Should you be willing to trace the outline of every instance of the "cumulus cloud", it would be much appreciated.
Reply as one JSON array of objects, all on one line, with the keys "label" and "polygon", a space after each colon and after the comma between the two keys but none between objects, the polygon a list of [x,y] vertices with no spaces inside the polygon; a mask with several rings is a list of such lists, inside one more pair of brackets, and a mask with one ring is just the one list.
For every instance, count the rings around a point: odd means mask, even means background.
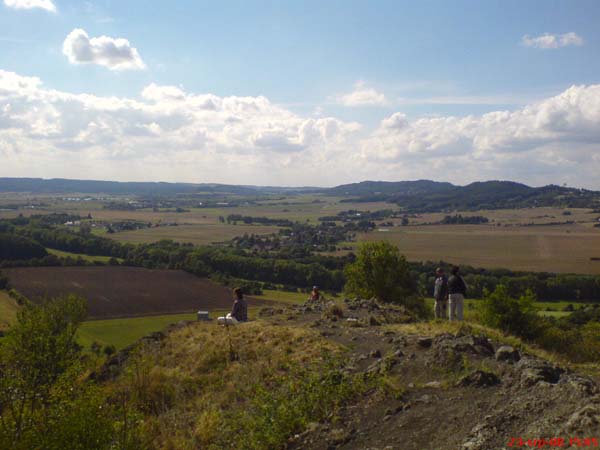
[{"label": "cumulus cloud", "polygon": [[4,4],[8,7],[16,9],[43,9],[50,12],[56,12],[56,7],[52,0],[4,0]]},{"label": "cumulus cloud", "polygon": [[104,97],[86,94],[76,94],[46,88],[40,79],[0,70],[0,176],[30,176],[140,180],[209,181],[242,184],[328,185],[365,179],[400,179],[433,178],[462,183],[489,178],[512,179],[532,184],[563,183],[600,189],[597,175],[600,171],[600,85],[573,86],[553,97],[515,109],[495,111],[480,115],[411,118],[399,111],[387,116],[372,130],[364,130],[360,124],[331,117],[302,116],[276,104],[265,97],[222,96],[190,93],[181,86],[148,85],[137,97]]},{"label": "cumulus cloud", "polygon": [[534,37],[531,37],[527,35],[523,36],[522,40],[522,44],[528,47],[531,47],[543,49],[555,49],[570,46],[579,46],[583,45],[583,38],[578,35],[574,32],[570,32],[563,34],[552,34],[546,33],[542,35]]},{"label": "cumulus cloud", "polygon": [[378,161],[391,167],[411,165],[425,173],[429,170],[432,174],[439,170],[452,174],[479,179],[490,177],[511,178],[526,171],[529,175],[522,175],[521,180],[530,181],[537,175],[544,179],[544,183],[563,181],[579,185],[586,182],[600,187],[591,174],[600,169],[597,158],[600,153],[600,85],[573,86],[558,95],[513,111],[496,111],[477,116],[456,117],[452,116],[422,118],[409,122],[398,112],[383,120],[373,134],[361,142],[361,159],[368,162]]},{"label": "cumulus cloud", "polygon": [[377,91],[373,88],[367,87],[365,81],[358,81],[354,86],[353,91],[341,95],[337,97],[337,102],[345,106],[355,107],[360,106],[380,106],[385,105],[387,101],[385,95]]},{"label": "cumulus cloud", "polygon": [[63,53],[72,64],[95,64],[107,67],[111,70],[140,70],[146,67],[139,54],[136,48],[132,47],[128,40],[123,38],[114,38],[106,36],[94,37],[90,38],[84,29],[75,29],[68,34],[63,43]]},{"label": "cumulus cloud", "polygon": [[46,89],[40,79],[0,70],[0,158],[2,162],[0,176],[29,174],[45,176],[91,177],[130,179],[210,180],[235,183],[265,183],[292,184],[293,174],[300,180],[305,176],[313,182],[311,170],[319,170],[329,156],[346,152],[353,135],[360,129],[360,125],[330,117],[308,118],[300,116],[273,103],[265,97],[222,97],[211,94],[195,94],[187,92],[181,87],[151,84],[144,89],[138,98],[104,97]]}]

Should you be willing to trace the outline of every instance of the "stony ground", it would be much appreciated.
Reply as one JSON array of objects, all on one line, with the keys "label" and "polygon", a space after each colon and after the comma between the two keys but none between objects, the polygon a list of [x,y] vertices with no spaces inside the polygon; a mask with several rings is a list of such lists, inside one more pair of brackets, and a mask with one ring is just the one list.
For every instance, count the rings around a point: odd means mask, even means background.
[{"label": "stony ground", "polygon": [[262,315],[274,324],[284,322],[317,328],[322,336],[348,347],[348,370],[354,372],[379,372],[388,390],[375,389],[356,402],[344,408],[340,415],[325,423],[311,424],[309,431],[290,439],[288,449],[299,450],[359,449],[364,450],[490,450],[514,447],[559,448],[600,446],[600,391],[594,381],[537,358],[468,331],[429,333],[425,335],[407,331],[416,327],[393,324],[411,321],[410,317],[396,309],[388,310],[371,301],[346,301],[341,309],[319,305],[283,310],[266,309]]},{"label": "stony ground", "polygon": [[[421,327],[403,308],[383,306],[372,300],[346,300],[340,302],[288,307],[264,307],[259,318],[269,326],[288,326],[309,327],[325,338],[346,347],[346,371],[377,381],[377,385],[324,422],[310,424],[306,432],[289,438],[287,450],[492,450],[513,448],[580,448],[600,446],[600,391],[595,381],[479,334],[469,325],[449,327],[441,323]],[[103,381],[114,376],[127,352],[114,356],[94,378]],[[156,333],[147,339],[161,341],[165,333]],[[187,326],[184,322],[170,330]]]}]

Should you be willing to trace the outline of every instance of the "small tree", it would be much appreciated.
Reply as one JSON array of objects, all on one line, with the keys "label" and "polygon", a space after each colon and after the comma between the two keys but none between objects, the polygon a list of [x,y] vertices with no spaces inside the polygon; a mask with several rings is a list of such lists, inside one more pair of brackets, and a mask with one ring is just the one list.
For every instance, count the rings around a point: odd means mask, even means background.
[{"label": "small tree", "polygon": [[542,319],[538,315],[535,308],[536,297],[529,289],[524,295],[517,298],[511,297],[507,287],[499,284],[493,292],[484,291],[484,299],[482,309],[482,320],[484,324],[514,335],[528,339],[531,339],[537,336],[542,326]]},{"label": "small tree", "polygon": [[417,289],[417,282],[411,278],[408,264],[405,258],[396,247],[386,242],[376,242],[372,243],[366,243],[360,246],[355,262],[346,266],[345,271],[346,280],[345,291],[349,294],[365,298],[375,297],[381,301],[403,304],[408,307],[414,308],[423,301],[416,299]]}]

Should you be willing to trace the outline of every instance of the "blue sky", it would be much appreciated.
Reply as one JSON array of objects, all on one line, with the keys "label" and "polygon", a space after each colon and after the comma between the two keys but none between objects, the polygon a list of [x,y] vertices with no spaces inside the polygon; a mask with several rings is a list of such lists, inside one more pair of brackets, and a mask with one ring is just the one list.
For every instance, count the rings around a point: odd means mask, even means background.
[{"label": "blue sky", "polygon": [[[0,115],[0,175],[93,178],[145,179],[327,185],[364,179],[434,178],[462,183],[487,178],[506,178],[538,184],[557,182],[600,188],[591,170],[600,168],[599,134],[593,131],[600,117],[597,89],[600,74],[600,1],[274,1],[184,2],[126,1],[4,0],[0,7],[0,69],[14,77],[36,77],[35,96],[15,88],[0,98],[0,111],[5,104],[4,126]],[[125,59],[115,61],[110,45],[116,39],[127,39]],[[268,101],[243,112],[233,98],[264,99]],[[183,97],[176,101],[164,93],[159,87],[176,87]],[[212,115],[195,103],[214,95]],[[449,161],[460,161],[466,169],[459,174],[446,170]],[[103,106],[108,97],[125,103],[115,110]],[[141,95],[148,86],[156,86],[154,98]],[[52,91],[60,92],[68,100],[57,101]],[[500,111],[508,111],[511,117],[490,116]],[[81,94],[95,97],[94,103],[82,100]],[[83,120],[79,111],[95,111]],[[383,125],[393,117],[397,119],[393,127]],[[27,127],[14,124],[27,117]],[[140,139],[140,126],[150,135]],[[574,84],[580,91],[567,91]]]}]

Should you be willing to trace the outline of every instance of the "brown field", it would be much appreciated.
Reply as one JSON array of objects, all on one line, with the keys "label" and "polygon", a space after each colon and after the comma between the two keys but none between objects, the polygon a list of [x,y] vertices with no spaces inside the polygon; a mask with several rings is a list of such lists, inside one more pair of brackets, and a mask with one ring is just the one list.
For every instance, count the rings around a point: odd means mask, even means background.
[{"label": "brown field", "polygon": [[[108,318],[191,312],[201,309],[209,310],[230,309],[232,301],[231,290],[206,279],[202,279],[182,271],[160,270],[152,270],[130,267],[108,267],[42,267],[7,269],[2,271],[9,277],[11,284],[21,293],[34,301],[43,297],[53,297],[72,293],[87,298],[89,318]],[[249,298],[249,305],[257,305],[266,301]]]},{"label": "brown field", "polygon": [[429,260],[434,261],[442,260],[454,263],[490,268],[507,268],[515,270],[600,274],[600,261],[591,261],[590,257],[600,257],[600,230],[586,225],[576,225],[560,226],[518,227],[496,227],[491,225],[421,226],[394,227],[384,231],[377,231],[358,236],[358,240],[365,241],[386,240],[396,244],[402,253],[411,261]]}]

